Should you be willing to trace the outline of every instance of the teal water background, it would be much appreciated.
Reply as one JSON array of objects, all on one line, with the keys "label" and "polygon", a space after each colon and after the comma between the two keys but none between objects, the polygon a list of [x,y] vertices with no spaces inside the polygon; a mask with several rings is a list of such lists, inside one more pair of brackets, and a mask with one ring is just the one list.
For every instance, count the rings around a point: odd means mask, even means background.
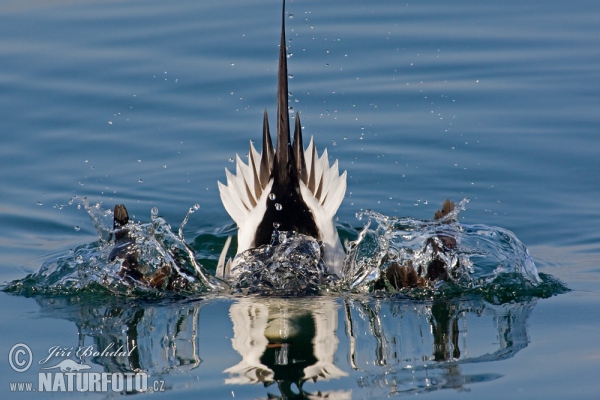
[{"label": "teal water background", "polygon": [[[467,365],[462,372],[479,371],[501,378],[465,383],[466,391],[452,387],[428,392],[428,396],[505,398],[566,397],[594,398],[598,392],[600,308],[600,160],[600,52],[600,3],[589,1],[428,2],[416,3],[350,1],[342,2],[295,1],[287,4],[290,104],[301,113],[305,136],[314,135],[318,148],[325,147],[348,173],[348,193],[338,213],[338,223],[361,227],[354,213],[369,208],[388,215],[430,218],[445,198],[470,200],[460,222],[498,226],[512,230],[529,249],[539,271],[559,278],[573,291],[537,302],[526,322],[527,346],[505,360]],[[225,179],[224,168],[234,169],[235,153],[246,156],[249,140],[259,141],[264,107],[275,115],[276,74],[280,23],[279,1],[231,1],[216,3],[184,1],[6,1],[0,4],[0,188],[0,282],[7,282],[37,270],[40,265],[98,237],[85,211],[77,207],[83,196],[108,208],[124,202],[136,220],[149,221],[152,206],[176,227],[194,203],[200,204],[184,230],[187,241],[229,228],[231,222],[220,201],[216,181]],[[230,298],[201,305],[200,369],[175,376],[172,389],[184,398],[209,393],[215,398],[267,397],[263,385],[230,386],[223,371],[240,361],[231,345]],[[6,355],[13,344],[25,340],[37,354],[60,342],[77,343],[81,320],[69,317],[69,307],[1,293],[0,353]],[[354,398],[385,396],[388,392],[360,383],[360,372],[352,371],[347,360],[348,333],[343,330],[342,302],[338,298],[338,363],[351,375],[314,385],[320,390],[351,390]],[[0,362],[0,392],[11,398],[7,382],[20,380],[5,362]],[[469,331],[468,339],[496,341]]]}]

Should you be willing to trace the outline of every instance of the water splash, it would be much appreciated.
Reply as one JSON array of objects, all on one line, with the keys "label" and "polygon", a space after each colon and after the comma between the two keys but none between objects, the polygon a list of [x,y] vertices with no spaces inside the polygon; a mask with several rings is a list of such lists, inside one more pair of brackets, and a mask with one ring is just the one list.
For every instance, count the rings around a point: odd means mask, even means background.
[{"label": "water splash", "polygon": [[[528,251],[512,232],[501,228],[458,223],[458,214],[466,207],[467,198],[447,215],[434,221],[391,217],[372,211],[358,212],[357,217],[366,222],[357,239],[346,243],[347,254],[341,276],[329,275],[323,258],[322,242],[296,232],[279,232],[279,224],[274,223],[271,244],[240,253],[234,258],[225,282],[214,277],[199,262],[211,265],[218,256],[224,234],[202,235],[195,240],[194,247],[210,249],[200,257],[184,242],[183,229],[192,213],[199,209],[199,205],[191,206],[176,235],[155,207],[151,211],[151,223],[129,223],[120,230],[113,230],[114,211],[102,209],[101,204],[90,205],[84,197],[83,204],[99,235],[98,241],[78,247],[62,257],[43,264],[39,271],[7,286],[4,290],[26,294],[61,294],[84,291],[100,291],[123,295],[162,296],[169,293],[196,294],[219,291],[248,294],[295,296],[334,292],[369,293],[387,291],[393,296],[397,294],[420,298],[430,298],[441,295],[453,296],[474,293],[497,305],[529,297],[547,297],[569,290],[549,275],[539,275]],[[395,267],[409,267],[414,271],[417,284],[409,287],[399,287],[391,284],[388,273]],[[430,274],[434,263],[438,268],[436,277]]]},{"label": "water splash", "polygon": [[62,294],[77,293],[81,291],[97,291],[129,296],[163,296],[169,293],[200,293],[223,289],[227,286],[208,273],[196,262],[193,250],[178,236],[173,233],[170,226],[158,213],[158,209],[153,208],[151,212],[151,222],[146,224],[129,222],[121,229],[113,231],[113,210],[103,210],[100,204],[90,205],[84,202],[84,206],[99,234],[98,241],[80,246],[61,257],[43,264],[39,271],[9,285],[5,290],[26,294]]},{"label": "water splash", "polygon": [[181,240],[184,240],[183,231],[183,230],[189,219],[191,215],[192,214],[200,208],[200,205],[196,203],[191,207],[189,209],[186,215],[179,228],[179,229],[178,233]]},{"label": "water splash", "polygon": [[233,266],[227,278],[234,291],[246,294],[279,295],[299,295],[316,294],[326,288],[334,288],[335,278],[327,274],[323,258],[321,243],[312,238],[296,232],[280,232],[275,226],[270,244],[247,250],[237,255],[233,262]]},{"label": "water splash", "polygon": [[[502,228],[458,223],[458,214],[464,209],[469,199],[463,199],[456,208],[447,215],[437,220],[421,220],[391,217],[372,211],[367,211],[357,214],[357,218],[368,220],[357,240],[347,243],[349,249],[343,271],[347,287],[352,291],[365,292],[373,290],[378,283],[389,284],[381,281],[387,270],[393,265],[412,268],[417,274],[417,278],[427,282],[425,286],[434,289],[470,290],[487,286],[500,276],[506,274],[517,276],[534,287],[543,282],[527,249],[512,232]],[[443,280],[431,280],[432,262],[443,266]]]}]

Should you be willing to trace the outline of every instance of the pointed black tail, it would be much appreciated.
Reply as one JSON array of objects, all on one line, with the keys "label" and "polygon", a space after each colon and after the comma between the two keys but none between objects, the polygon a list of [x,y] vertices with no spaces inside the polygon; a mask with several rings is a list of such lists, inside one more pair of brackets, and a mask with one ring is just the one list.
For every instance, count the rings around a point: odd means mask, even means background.
[{"label": "pointed black tail", "polygon": [[285,0],[283,1],[282,21],[282,26],[279,56],[278,79],[277,106],[277,147],[272,174],[281,184],[291,179],[294,174],[294,168],[295,164],[294,155],[292,151],[289,124],[288,83],[287,58],[285,30]]}]

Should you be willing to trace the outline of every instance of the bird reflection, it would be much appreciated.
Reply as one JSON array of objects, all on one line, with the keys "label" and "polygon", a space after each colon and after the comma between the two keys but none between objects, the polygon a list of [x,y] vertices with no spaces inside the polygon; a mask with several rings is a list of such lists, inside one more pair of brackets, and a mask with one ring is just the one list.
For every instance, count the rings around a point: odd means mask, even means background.
[{"label": "bird reflection", "polygon": [[78,297],[54,298],[39,297],[37,300],[46,314],[70,320],[77,325],[79,348],[92,348],[98,350],[108,349],[115,350],[121,348],[129,355],[109,356],[94,356],[90,361],[103,367],[106,372],[145,372],[151,375],[157,375],[189,372],[201,365],[199,332],[202,303],[182,304],[163,304],[139,302],[116,298],[110,299],[82,299]]},{"label": "bird reflection", "polygon": [[[462,366],[469,363],[491,362],[510,358],[528,345],[527,322],[537,299],[495,305],[475,296],[431,300],[350,295],[295,298],[254,297],[228,298],[224,309],[223,300],[172,301],[156,303],[112,298],[36,298],[46,316],[71,320],[78,326],[79,346],[92,346],[97,349],[122,347],[128,355],[88,357],[83,361],[101,366],[107,372],[144,372],[167,381],[166,390],[175,390],[169,381],[181,381],[175,375],[182,374],[202,380],[204,376],[197,368],[201,365],[208,368],[224,360],[232,362],[223,369],[225,385],[265,385],[269,398],[301,399],[306,398],[346,399],[352,396],[352,388],[367,392],[367,396],[381,397],[396,394],[412,394],[443,389],[468,390],[471,384],[497,379],[502,376],[479,370],[475,373],[464,373]],[[214,346],[216,342],[205,340],[200,344],[200,337],[212,338],[211,328],[225,324],[232,325],[231,347],[241,359],[201,359],[201,346]],[[339,380],[346,389],[315,392],[311,385]],[[220,312],[201,312],[216,306]],[[218,346],[230,346],[225,341]]]},{"label": "bird reflection", "polygon": [[513,356],[528,345],[529,339],[526,331],[527,319],[536,303],[536,299],[521,303],[493,305],[477,298],[461,299],[440,299],[432,301],[392,301],[373,298],[358,298],[344,300],[347,336],[349,340],[349,360],[353,369],[361,372],[357,381],[360,387],[370,390],[374,396],[397,394],[412,394],[443,389],[468,390],[468,384],[499,379],[501,375],[488,373],[464,374],[460,368],[464,364],[505,359]]},{"label": "bird reflection", "polygon": [[[332,298],[292,299],[258,298],[244,298],[231,305],[229,314],[233,323],[234,336],[232,340],[232,347],[243,357],[239,363],[225,370],[230,376],[224,381],[228,384],[246,384],[263,383],[266,387],[276,382],[284,398],[308,398],[309,394],[303,390],[303,383],[309,380],[315,381],[335,379],[349,375],[333,363],[339,341],[336,335],[338,307]],[[350,392],[326,392],[327,398],[349,398]],[[292,386],[296,387],[299,393],[292,392]],[[320,395],[311,394],[312,399]]]},{"label": "bird reflection", "polygon": [[448,306],[446,302],[434,302],[431,308],[431,313],[430,322],[434,339],[433,359],[436,361],[445,361],[460,358],[460,350],[458,342],[459,332],[458,322],[459,318],[453,313],[452,308]]}]

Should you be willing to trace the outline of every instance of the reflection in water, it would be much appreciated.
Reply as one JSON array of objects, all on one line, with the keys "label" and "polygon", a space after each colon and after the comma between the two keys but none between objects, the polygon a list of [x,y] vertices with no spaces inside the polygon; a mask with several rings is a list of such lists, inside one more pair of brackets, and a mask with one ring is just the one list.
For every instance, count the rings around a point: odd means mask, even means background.
[{"label": "reflection in water", "polygon": [[102,366],[105,372],[145,372],[151,376],[190,372],[202,363],[198,333],[201,307],[201,302],[189,304],[183,303],[161,304],[126,302],[121,299],[93,301],[80,301],[76,298],[49,298],[39,297],[38,301],[46,313],[73,321],[78,327],[80,348],[92,347],[97,350],[109,349],[113,351],[121,347],[131,355],[110,357],[96,356],[86,360]]},{"label": "reflection in water", "polygon": [[495,306],[482,300],[474,299],[435,300],[430,302],[392,301],[370,298],[345,300],[345,311],[347,335],[350,341],[349,358],[353,369],[364,372],[357,381],[359,385],[379,395],[398,393],[414,393],[449,388],[464,389],[466,384],[497,379],[500,375],[480,373],[473,375],[462,374],[460,364],[508,359],[527,346],[529,339],[526,331],[527,320],[537,300]]},{"label": "reflection in water", "polygon": [[[333,363],[339,341],[336,335],[338,316],[338,306],[331,297],[290,299],[274,298],[243,298],[231,305],[230,314],[234,330],[233,347],[242,357],[242,361],[236,365],[225,370],[231,376],[224,382],[231,384],[263,383],[267,385],[276,382],[284,398],[301,398],[308,395],[302,388],[303,382],[334,379],[349,375]],[[350,398],[351,392],[338,391],[319,394],[324,397],[337,399]],[[296,386],[301,393],[295,394],[292,390],[292,384]]]},{"label": "reflection in water", "polygon": [[[509,358],[528,345],[527,321],[537,301],[533,300],[495,305],[474,296],[427,301],[399,298],[364,296],[298,298],[247,297],[232,299],[228,313],[200,312],[223,303],[208,300],[157,302],[133,302],[118,298],[108,299],[49,298],[41,296],[37,299],[45,314],[73,321],[78,326],[80,346],[90,346],[90,339],[96,349],[122,348],[132,353],[124,356],[87,358],[78,361],[97,364],[107,372],[146,372],[154,379],[165,379],[167,390],[178,390],[172,381],[181,381],[181,374],[189,383],[207,378],[195,370],[201,363],[216,364],[216,359],[201,359],[201,345],[214,347],[214,343],[200,343],[200,329],[209,330],[227,318],[233,326],[232,347],[242,359],[223,370],[226,385],[245,385],[260,384],[278,389],[281,394],[268,393],[269,398],[351,398],[353,390],[365,391],[361,396],[382,396],[413,393],[451,388],[459,390],[468,389],[469,384],[494,380],[501,376],[480,371],[475,374],[463,373],[463,366],[468,363],[489,362]],[[352,389],[312,392],[306,383],[331,382],[350,378],[353,383],[341,384]]]}]

